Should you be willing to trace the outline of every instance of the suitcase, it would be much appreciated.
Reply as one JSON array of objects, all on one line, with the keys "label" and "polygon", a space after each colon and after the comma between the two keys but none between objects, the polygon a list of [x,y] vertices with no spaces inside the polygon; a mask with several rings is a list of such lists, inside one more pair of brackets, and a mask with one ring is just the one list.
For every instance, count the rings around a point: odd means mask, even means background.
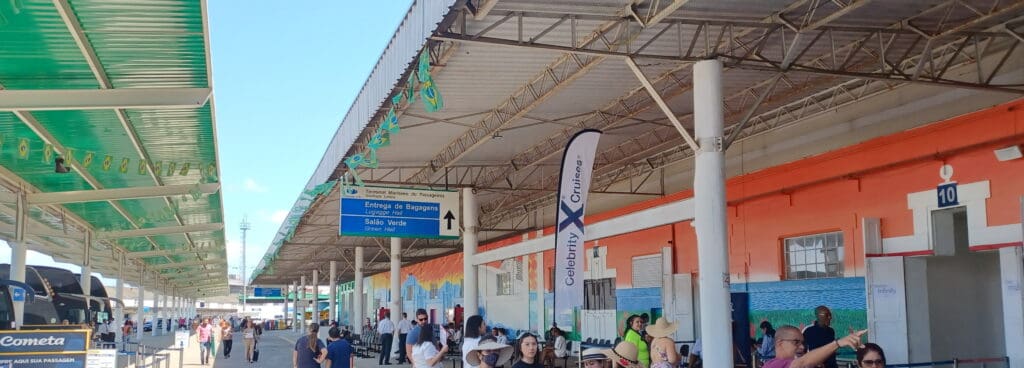
[{"label": "suitcase", "polygon": [[259,360],[260,352],[257,348],[254,347],[252,355],[252,360],[253,362],[257,362]]}]

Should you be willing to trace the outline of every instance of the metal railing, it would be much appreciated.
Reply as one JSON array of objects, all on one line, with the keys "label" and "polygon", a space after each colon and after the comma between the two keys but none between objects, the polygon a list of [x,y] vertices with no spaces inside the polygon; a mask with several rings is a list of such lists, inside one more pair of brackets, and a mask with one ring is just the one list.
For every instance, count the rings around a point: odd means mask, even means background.
[{"label": "metal railing", "polygon": [[[952,360],[899,364],[887,364],[886,367],[891,368],[933,367],[951,367],[955,368],[964,367],[997,368],[1006,368],[1010,367],[1009,362],[1009,357],[1003,357],[981,358],[953,358]],[[855,363],[851,362],[846,366],[849,368],[856,368]]]},{"label": "metal railing", "polygon": [[163,348],[159,348],[141,344],[140,343],[127,341],[122,351],[134,353],[129,364],[135,368],[161,368],[161,362],[163,368],[171,368],[171,352],[160,353],[160,351],[178,351],[178,368],[183,368],[183,357],[184,349],[171,347]]}]

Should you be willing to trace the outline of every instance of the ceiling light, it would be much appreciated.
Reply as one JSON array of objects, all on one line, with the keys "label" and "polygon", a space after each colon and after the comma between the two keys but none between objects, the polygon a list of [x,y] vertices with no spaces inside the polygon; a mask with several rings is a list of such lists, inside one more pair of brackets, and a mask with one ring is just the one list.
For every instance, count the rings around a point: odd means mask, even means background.
[{"label": "ceiling light", "polygon": [[1019,146],[1016,145],[1000,149],[994,150],[997,160],[1001,162],[1006,161],[1017,159],[1024,157]]}]

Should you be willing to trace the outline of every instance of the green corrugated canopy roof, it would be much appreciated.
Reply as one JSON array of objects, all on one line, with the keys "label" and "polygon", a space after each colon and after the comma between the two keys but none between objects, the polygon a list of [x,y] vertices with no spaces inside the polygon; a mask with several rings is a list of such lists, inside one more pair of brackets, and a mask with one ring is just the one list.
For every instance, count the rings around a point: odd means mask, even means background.
[{"label": "green corrugated canopy roof", "polygon": [[[22,240],[30,248],[53,256],[59,261],[83,264],[87,237],[92,239],[88,252],[93,271],[116,278],[118,258],[125,253],[127,280],[136,282],[142,267],[148,276],[145,286],[195,296],[227,293],[226,261],[211,78],[205,2],[171,0],[149,1],[107,0],[0,0],[0,181],[3,185],[0,212],[0,236],[10,241]],[[27,227],[20,233],[16,225],[19,197],[24,198]],[[71,172],[56,173],[60,158]]]}]

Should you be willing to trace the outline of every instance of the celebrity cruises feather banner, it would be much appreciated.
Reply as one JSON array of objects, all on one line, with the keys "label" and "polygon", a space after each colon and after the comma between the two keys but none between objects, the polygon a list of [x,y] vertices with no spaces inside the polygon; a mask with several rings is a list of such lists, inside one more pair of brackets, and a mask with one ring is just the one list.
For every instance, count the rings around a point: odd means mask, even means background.
[{"label": "celebrity cruises feather banner", "polygon": [[562,161],[558,195],[557,230],[555,237],[555,264],[554,277],[555,285],[554,306],[555,320],[561,329],[571,331],[576,327],[576,315],[584,306],[584,282],[583,265],[585,261],[584,244],[584,214],[591,181],[594,159],[601,131],[588,129],[578,133],[570,139],[565,149]]}]

